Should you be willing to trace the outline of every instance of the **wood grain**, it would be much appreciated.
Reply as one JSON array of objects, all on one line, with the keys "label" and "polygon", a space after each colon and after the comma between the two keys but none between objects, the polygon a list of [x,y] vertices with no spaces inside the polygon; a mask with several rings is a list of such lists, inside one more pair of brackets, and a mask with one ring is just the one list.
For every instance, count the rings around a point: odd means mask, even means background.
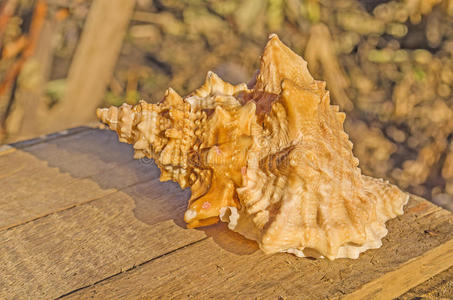
[{"label": "wood grain", "polygon": [[448,299],[453,297],[453,267],[450,268],[442,272],[410,290],[397,298],[397,300],[403,300],[426,299]]},{"label": "wood grain", "polygon": [[115,133],[94,129],[90,129],[77,134],[65,136],[55,139],[50,137],[41,142],[37,141],[33,144],[21,143],[17,145],[21,149],[13,151],[9,148],[4,150],[5,155],[0,155],[0,185],[1,189],[0,206],[0,229],[9,228],[70,207],[94,200],[139,182],[145,182],[151,179],[159,177],[160,171],[153,164],[149,165],[132,159],[132,151],[129,146],[118,142]]},{"label": "wood grain", "polygon": [[[392,288],[392,296],[401,294],[417,284],[418,280],[432,276],[453,264],[451,259],[453,231],[453,219],[450,213],[435,206],[422,199],[412,197],[406,210],[406,214],[388,222],[390,232],[380,249],[367,251],[356,260],[342,259],[333,261],[301,259],[285,254],[267,256],[253,248],[244,240],[232,238],[224,226],[218,225],[206,231],[212,238],[199,242],[102,282],[75,292],[66,297],[73,299],[83,299],[94,297],[105,299],[126,297],[133,298],[145,298],[163,296],[167,298],[200,298],[249,299],[253,298],[266,299],[311,299],[340,298],[355,291],[373,291],[363,284],[377,281],[384,275],[387,284],[407,271],[413,274],[412,280],[403,280],[389,286],[381,286],[385,289]],[[426,264],[432,264],[417,271],[413,269]]]},{"label": "wood grain", "polygon": [[414,258],[402,265],[399,269],[389,272],[373,281],[366,284],[356,291],[344,297],[345,300],[364,299],[390,299],[398,296],[430,278],[435,275],[449,268],[453,263],[453,238],[445,243],[435,248],[428,251],[420,256]]},{"label": "wood grain", "polygon": [[[44,299],[54,298],[87,285],[90,285],[109,277],[131,269],[143,263],[206,237],[202,231],[189,231],[175,224],[174,218],[182,219],[186,203],[187,193],[179,190],[172,183],[161,183],[156,179],[149,182],[137,185],[89,203],[74,207],[7,230],[0,231],[0,299],[9,299],[13,298]],[[141,214],[147,217],[142,219],[136,211],[137,208],[141,210]]]}]

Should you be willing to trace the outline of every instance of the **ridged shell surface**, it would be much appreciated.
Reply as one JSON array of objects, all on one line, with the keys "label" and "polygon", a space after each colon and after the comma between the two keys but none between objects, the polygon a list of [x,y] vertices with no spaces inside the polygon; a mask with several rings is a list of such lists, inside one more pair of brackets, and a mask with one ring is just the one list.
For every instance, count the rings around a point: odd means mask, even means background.
[{"label": "ridged shell surface", "polygon": [[271,35],[261,58],[261,66],[253,87],[242,84],[236,86],[225,82],[209,71],[205,84],[184,98],[170,88],[159,104],[149,104],[143,101],[135,106],[126,105],[97,110],[98,117],[119,135],[120,141],[134,144],[135,158],[148,157],[154,159],[162,172],[160,179],[177,181],[182,188],[190,187],[192,192],[185,218],[188,228],[210,225],[221,220],[229,223],[229,228],[257,242],[265,253],[288,252],[302,257],[357,258],[362,251],[382,246],[381,239],[388,233],[384,222],[403,213],[403,206],[407,203],[408,195],[386,181],[362,175],[352,151],[352,144],[343,128],[345,114],[331,103],[325,82],[314,80],[308,71],[306,62],[282,43],[276,35]]}]

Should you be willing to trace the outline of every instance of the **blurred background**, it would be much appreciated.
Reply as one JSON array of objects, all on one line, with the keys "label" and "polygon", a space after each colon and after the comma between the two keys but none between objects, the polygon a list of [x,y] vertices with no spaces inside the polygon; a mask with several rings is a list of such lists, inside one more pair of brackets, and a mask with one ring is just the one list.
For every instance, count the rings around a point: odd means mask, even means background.
[{"label": "blurred background", "polygon": [[141,98],[149,102],[158,102],[170,85],[183,96],[204,82],[206,71],[212,70],[231,83],[247,82],[259,65],[259,57],[270,32],[278,33],[282,41],[307,60],[309,68],[316,79],[326,80],[334,103],[347,113],[345,126],[354,144],[354,154],[358,156],[363,173],[388,179],[404,189],[453,210],[453,0],[400,0],[396,1],[348,0],[235,0],[229,1],[170,0],[0,0],[0,143],[9,143],[95,121],[94,109],[99,106],[134,104]]}]

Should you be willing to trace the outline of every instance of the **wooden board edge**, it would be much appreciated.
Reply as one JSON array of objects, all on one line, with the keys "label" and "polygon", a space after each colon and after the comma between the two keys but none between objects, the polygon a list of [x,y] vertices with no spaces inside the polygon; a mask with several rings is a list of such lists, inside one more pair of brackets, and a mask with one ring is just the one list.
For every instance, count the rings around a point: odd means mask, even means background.
[{"label": "wooden board edge", "polygon": [[441,299],[451,299],[453,294],[453,266],[436,275],[406,292],[397,298],[399,300],[434,299],[432,298]]},{"label": "wooden board edge", "polygon": [[[0,147],[0,156],[11,152],[17,149],[24,149],[32,146],[38,144],[46,142],[60,138],[69,136],[84,132],[94,128],[91,124],[86,126],[80,126],[48,134],[36,138],[15,142],[10,144],[4,145]],[[2,147],[6,146],[5,150],[10,147],[9,151],[3,151]]]},{"label": "wooden board edge", "polygon": [[447,242],[433,249],[429,250],[422,255],[411,259],[402,265],[401,267],[365,284],[357,290],[343,297],[344,300],[367,299],[392,299],[403,294],[412,288],[420,284],[434,276],[453,266],[453,238]]},{"label": "wooden board edge", "polygon": [[3,145],[0,145],[0,156],[3,155],[4,155],[14,152],[16,149],[13,147],[7,144]]}]

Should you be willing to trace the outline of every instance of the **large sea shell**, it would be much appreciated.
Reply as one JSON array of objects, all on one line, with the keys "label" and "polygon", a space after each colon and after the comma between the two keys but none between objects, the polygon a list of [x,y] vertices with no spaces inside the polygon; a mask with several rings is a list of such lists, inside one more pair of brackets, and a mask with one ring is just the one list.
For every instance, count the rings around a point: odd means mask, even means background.
[{"label": "large sea shell", "polygon": [[332,259],[344,257],[357,258],[362,251],[382,246],[381,239],[388,233],[384,222],[403,213],[403,206],[407,203],[408,195],[386,181],[362,175],[352,151],[352,144],[343,129],[345,114],[331,104],[325,82],[314,80],[308,71],[306,62],[282,43],[276,35],[271,35],[262,56],[260,70],[253,87],[248,88],[246,84],[232,85],[223,81],[215,73],[209,72],[205,84],[183,99],[170,88],[161,103],[151,104],[142,101],[136,106],[125,105],[97,110],[98,117],[112,129],[117,131],[120,141],[133,144],[136,158],[149,157],[154,159],[162,172],[160,180],[175,180],[182,188],[190,187],[192,192],[185,218],[188,228],[210,225],[221,220],[227,222],[230,229],[256,241],[265,253],[289,252],[298,256],[325,257]]}]

